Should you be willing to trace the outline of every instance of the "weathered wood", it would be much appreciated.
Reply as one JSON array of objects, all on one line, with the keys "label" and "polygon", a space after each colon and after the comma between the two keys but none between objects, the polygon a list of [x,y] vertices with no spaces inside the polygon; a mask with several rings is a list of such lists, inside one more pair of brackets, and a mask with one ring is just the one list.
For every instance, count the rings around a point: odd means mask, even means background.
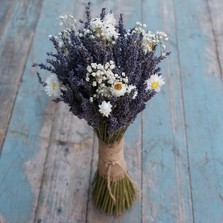
[{"label": "weathered wood", "polygon": [[223,205],[221,196],[223,189],[222,173],[223,169],[222,160],[223,160],[222,149],[223,140],[222,136],[223,128],[223,115],[222,117],[223,107],[222,93],[223,91],[222,80],[219,75],[220,67],[216,63],[212,64],[212,60],[217,60],[216,52],[212,54],[214,57],[211,61],[206,53],[207,52],[215,51],[215,48],[211,49],[209,44],[215,39],[212,35],[216,35],[211,31],[213,28],[210,20],[205,20],[205,25],[201,15],[208,15],[208,9],[202,0],[193,0],[185,2],[176,0],[174,5],[176,14],[175,22],[176,20],[177,35],[182,82],[182,88],[184,100],[187,142],[190,165],[191,181],[194,222],[222,222],[223,216]]},{"label": "weathered wood", "polygon": [[[73,119],[73,115],[67,119],[66,126],[70,122],[74,125],[73,130],[76,129],[76,131],[81,133],[79,140],[75,140],[76,136],[72,139],[72,143],[68,141],[51,141],[45,164],[41,189],[36,213],[35,222],[62,222],[66,223],[81,222],[86,222],[86,212],[89,177],[91,165],[89,161],[92,156],[93,140],[92,133],[86,123],[84,123],[77,118]],[[61,126],[55,125],[52,131],[59,131],[64,128],[64,125]],[[63,110],[63,114],[69,116],[67,111]],[[57,119],[57,113],[55,117]],[[72,123],[71,120],[75,120]]]},{"label": "weathered wood", "polygon": [[47,140],[22,135],[18,134],[8,133],[4,145],[4,149],[0,161],[0,167],[1,171],[0,180],[0,215],[2,215],[6,222],[16,222],[20,223],[25,222],[29,222],[29,220],[34,211],[33,209],[35,206],[35,198],[37,201],[39,189],[38,185],[42,175],[41,171],[43,163],[42,158],[44,158],[46,153],[46,149],[48,144]]},{"label": "weathered wood", "polygon": [[11,1],[3,1],[5,2],[1,1],[0,3],[1,7],[0,14],[0,42],[1,40],[1,39],[8,24],[9,23],[13,13],[15,5],[15,1],[13,0]]},{"label": "weathered wood", "polygon": [[[222,61],[223,55],[223,44],[222,40],[223,32],[223,15],[222,13],[223,9],[223,5],[221,1],[207,0],[206,0],[207,8],[206,12],[207,14],[207,18],[203,20],[206,21],[206,19],[210,20],[208,21],[211,26],[211,28],[208,33],[204,33],[209,37],[210,43],[213,47],[211,47],[214,56],[209,59],[214,59],[217,64],[216,67],[219,67],[220,74],[219,72],[215,73],[221,75],[221,78],[223,78],[223,59]],[[205,29],[205,22],[201,22],[201,25],[204,25],[204,31]]]},{"label": "weathered wood", "polygon": [[[56,25],[55,18],[61,13],[69,11],[70,4],[57,3],[54,1],[47,1],[44,5],[38,26],[37,31],[23,77],[17,97],[9,127],[9,130],[5,141],[2,155],[0,160],[1,180],[5,184],[0,184],[1,197],[0,208],[0,213],[7,222],[16,222],[21,223],[34,221],[35,213],[38,202],[44,167],[49,141],[55,107],[54,103],[49,103],[49,99],[44,93],[35,76],[31,71],[31,65],[38,58],[45,59],[45,52],[50,50],[48,38],[48,33],[54,33],[56,29]],[[54,8],[54,10],[49,10],[49,8]],[[58,5],[55,8],[54,4]]]},{"label": "weathered wood", "polygon": [[[10,118],[16,95],[24,69],[25,65],[32,41],[33,36],[39,16],[42,4],[42,0],[37,2],[38,1],[31,1],[23,0],[21,1],[6,1],[1,4],[1,15],[0,13],[1,19],[4,19],[4,24],[0,30],[1,37],[0,48],[0,74],[1,78],[0,87],[0,102],[1,106],[0,113],[0,150],[1,152],[2,145],[7,129],[8,123]],[[6,13],[2,13],[5,8]]]},{"label": "weathered wood", "polygon": [[[64,104],[58,104],[56,113],[54,115],[52,128],[50,138],[51,138],[45,163],[38,203],[35,215],[34,222],[62,222],[66,223],[79,222],[86,222],[87,202],[88,196],[89,180],[91,164],[93,143],[93,133],[90,127],[82,120],[80,120],[68,111],[68,106]],[[60,2],[61,1],[55,2],[54,0],[53,4],[57,4],[57,11],[50,15],[49,22],[56,24],[55,18],[53,16],[57,13],[56,17],[65,13],[71,13],[75,14],[77,18],[83,18],[85,5],[78,1],[72,6],[72,1]],[[50,6],[48,2],[44,6],[43,10],[47,10]],[[40,21],[46,22],[43,14]]]},{"label": "weathered wood", "polygon": [[42,4],[38,1],[0,1],[0,105],[0,148],[7,128],[8,129],[0,159],[0,223],[22,223],[26,222],[49,223],[62,222],[66,223],[77,222],[82,223],[127,222],[146,223],[154,222],[159,223],[168,222],[183,223],[208,222],[221,223],[223,218],[223,180],[222,147],[223,117],[222,54],[223,50],[222,39],[222,5],[220,0],[195,0],[183,1],[179,0],[155,1],[106,1],[97,0],[93,1],[93,15],[98,14],[102,7],[113,10],[116,15],[124,11],[124,21],[131,27],[137,21],[144,21],[153,32],[158,29],[165,31],[170,35],[169,48],[172,53],[162,66],[166,82],[161,92],[150,101],[147,108],[128,129],[125,139],[125,156],[130,174],[136,182],[141,192],[133,207],[121,216],[113,217],[102,214],[93,206],[91,199],[91,182],[97,163],[97,139],[93,137],[92,131],[83,120],[79,120],[70,113],[66,105],[53,103],[45,94],[38,82],[31,67],[33,62],[42,62],[46,57],[45,53],[53,48],[48,40],[48,34],[55,34],[58,30],[56,17],[61,14],[70,12],[79,18],[83,15],[85,4],[89,1],[71,1],[47,0]]},{"label": "weathered wood", "polygon": [[[169,34],[170,42],[167,46],[172,53],[167,60],[163,61],[161,65],[166,84],[158,94],[148,103],[148,107],[143,114],[143,200],[143,222],[155,222],[153,223],[165,222],[182,223],[193,222],[190,189],[190,178],[188,172],[187,143],[185,136],[184,110],[183,103],[183,96],[181,90],[181,78],[179,72],[179,63],[177,55],[177,40],[175,34],[175,28],[174,9],[172,1],[144,1],[143,9],[143,22],[149,25],[148,28],[154,32],[158,30],[163,30]],[[148,9],[154,9],[148,12],[147,14]]]}]

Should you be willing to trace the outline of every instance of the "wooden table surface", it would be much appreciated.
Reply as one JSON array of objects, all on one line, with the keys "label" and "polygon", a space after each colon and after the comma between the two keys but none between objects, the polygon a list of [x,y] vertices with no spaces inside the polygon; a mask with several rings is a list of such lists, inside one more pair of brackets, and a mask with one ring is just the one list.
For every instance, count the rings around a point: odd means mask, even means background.
[{"label": "wooden table surface", "polygon": [[97,142],[92,130],[86,123],[69,113],[66,105],[51,102],[40,86],[31,66],[33,62],[42,62],[45,58],[45,52],[51,50],[48,35],[57,33],[58,28],[56,18],[63,13],[72,13],[77,18],[83,17],[86,0],[0,0],[0,148],[2,152],[0,159],[0,223],[130,223],[223,223],[223,26],[223,0],[112,0],[92,0],[94,16],[103,6],[113,10],[115,14],[124,13],[125,21],[130,28],[137,20],[147,24],[151,31],[162,30],[169,34],[169,49],[173,54],[161,64],[166,82],[160,93],[149,102],[146,109],[129,128],[125,138],[125,156],[127,161],[129,172],[138,185],[140,195],[132,208],[120,217],[105,216],[96,210],[91,201],[91,182],[97,163]]}]

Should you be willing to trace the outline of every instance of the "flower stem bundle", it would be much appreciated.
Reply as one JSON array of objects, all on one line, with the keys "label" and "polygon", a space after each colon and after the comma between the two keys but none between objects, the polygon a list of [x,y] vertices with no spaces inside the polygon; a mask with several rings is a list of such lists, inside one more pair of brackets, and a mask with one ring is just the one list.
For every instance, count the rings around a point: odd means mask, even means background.
[{"label": "flower stem bundle", "polygon": [[55,51],[47,53],[48,57],[45,63],[36,63],[32,66],[42,69],[51,73],[44,82],[37,71],[39,81],[43,86],[47,94],[56,102],[63,102],[67,104],[71,112],[81,119],[85,119],[89,125],[93,127],[95,133],[99,140],[99,154],[98,169],[92,184],[93,201],[99,209],[109,214],[119,215],[125,210],[132,206],[133,201],[136,197],[136,189],[128,173],[123,153],[123,137],[128,127],[145,107],[147,101],[151,99],[156,93],[160,91],[165,82],[158,66],[158,65],[170,53],[166,51],[166,43],[169,37],[164,32],[160,32],[153,33],[146,29],[146,25],[139,22],[132,28],[128,30],[124,27],[123,15],[121,14],[117,22],[112,12],[106,13],[104,7],[99,16],[95,18],[91,17],[90,7],[90,2],[86,7],[86,21],[79,20],[82,28],[78,28],[77,21],[72,15],[59,16],[59,20],[63,30],[56,35],[50,35],[50,40],[53,44]]},{"label": "flower stem bundle", "polygon": [[93,201],[98,208],[103,212],[110,215],[121,215],[124,211],[128,209],[132,206],[133,202],[136,198],[137,194],[137,191],[134,185],[130,179],[129,181],[129,176],[125,175],[123,178],[118,181],[112,181],[110,186],[111,188],[111,192],[115,197],[115,202],[112,198],[107,188],[107,182],[106,178],[102,177],[97,171],[95,174],[92,185],[92,193]]},{"label": "flower stem bundle", "polygon": [[96,172],[92,185],[92,189],[93,200],[95,204],[99,209],[108,214],[119,215],[125,210],[131,207],[134,200],[136,199],[137,191],[132,180],[127,172],[127,167],[124,159],[123,148],[124,148],[123,144],[124,140],[122,139],[111,144],[105,144],[103,141],[99,140],[99,152],[98,169]]}]

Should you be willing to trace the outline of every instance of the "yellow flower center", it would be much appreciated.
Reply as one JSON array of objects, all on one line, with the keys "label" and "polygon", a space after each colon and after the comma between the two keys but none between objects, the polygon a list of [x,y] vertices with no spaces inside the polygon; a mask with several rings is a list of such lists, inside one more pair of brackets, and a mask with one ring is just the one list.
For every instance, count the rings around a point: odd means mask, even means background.
[{"label": "yellow flower center", "polygon": [[101,36],[102,32],[101,27],[100,29],[99,27],[95,29],[96,33]]},{"label": "yellow flower center", "polygon": [[53,81],[52,85],[51,85],[53,90],[56,90],[57,86],[58,85],[54,82]]},{"label": "yellow flower center", "polygon": [[151,42],[147,44],[147,49],[148,47],[149,51],[153,50],[153,48],[154,46],[152,42]]},{"label": "yellow flower center", "polygon": [[159,86],[159,82],[153,82],[151,85],[152,90],[153,89],[157,89]]},{"label": "yellow flower center", "polygon": [[115,83],[114,87],[116,91],[117,90],[121,90],[122,88],[122,83]]}]

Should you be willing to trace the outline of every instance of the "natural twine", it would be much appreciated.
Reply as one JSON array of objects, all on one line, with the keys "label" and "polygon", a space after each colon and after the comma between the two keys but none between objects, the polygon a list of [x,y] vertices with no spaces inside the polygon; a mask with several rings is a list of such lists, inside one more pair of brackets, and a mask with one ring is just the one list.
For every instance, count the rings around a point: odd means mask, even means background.
[{"label": "natural twine", "polygon": [[124,158],[124,142],[123,137],[121,140],[112,144],[105,144],[103,141],[99,140],[99,157],[98,166],[99,174],[106,179],[107,179],[107,186],[110,196],[115,204],[116,200],[116,199],[114,195],[112,194],[111,189],[111,182],[116,182],[122,179],[126,176],[128,177],[131,182],[131,179],[127,173],[127,167]]}]

